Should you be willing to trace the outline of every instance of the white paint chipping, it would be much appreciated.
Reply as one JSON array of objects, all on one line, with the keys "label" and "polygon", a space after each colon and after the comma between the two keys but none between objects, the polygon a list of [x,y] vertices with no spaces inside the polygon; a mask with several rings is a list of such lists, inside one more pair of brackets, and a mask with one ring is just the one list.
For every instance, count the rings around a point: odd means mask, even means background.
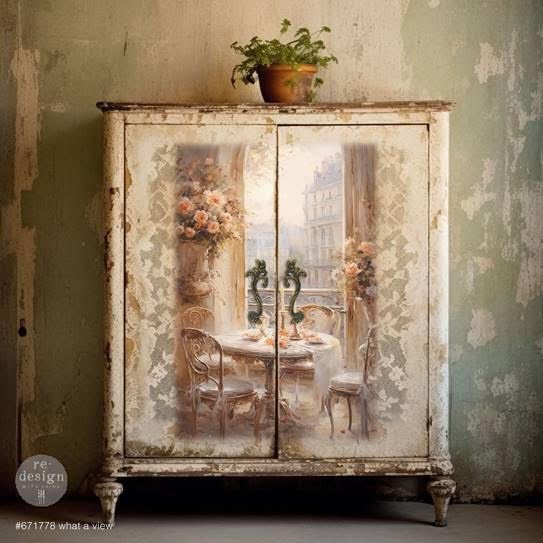
[{"label": "white paint chipping", "polygon": [[496,329],[494,317],[487,309],[481,308],[472,309],[472,318],[470,328],[467,335],[467,341],[474,349],[485,345],[496,337]]},{"label": "white paint chipping", "polygon": [[505,375],[503,379],[496,377],[493,378],[492,383],[490,387],[491,394],[495,397],[504,395],[508,396],[507,400],[510,400],[513,394],[518,391],[519,387],[518,379],[514,373],[510,373]]},{"label": "white paint chipping", "polygon": [[488,190],[494,179],[496,168],[496,161],[489,158],[483,159],[483,170],[481,180],[474,188],[472,194],[461,202],[461,207],[471,221],[473,220],[478,212],[484,204],[494,201],[496,196],[495,193]]},{"label": "white paint chipping", "polygon": [[489,78],[498,75],[503,75],[505,72],[505,62],[503,52],[498,55],[490,43],[480,43],[480,54],[478,63],[475,66],[474,71],[478,81],[482,84],[487,82]]},{"label": "white paint chipping", "polygon": [[520,234],[521,247],[520,252],[520,269],[515,297],[516,301],[525,307],[543,292],[543,222],[542,218],[543,202],[543,188],[540,184],[522,189],[518,194],[518,200],[520,204],[523,224]]}]

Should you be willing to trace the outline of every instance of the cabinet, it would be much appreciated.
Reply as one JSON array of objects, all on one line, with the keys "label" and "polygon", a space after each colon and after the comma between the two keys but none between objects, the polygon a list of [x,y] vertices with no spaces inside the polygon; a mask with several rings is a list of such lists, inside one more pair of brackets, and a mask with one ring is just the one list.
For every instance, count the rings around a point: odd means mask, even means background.
[{"label": "cabinet", "polygon": [[427,475],[436,510],[436,525],[445,525],[447,503],[454,490],[448,446],[448,233],[447,215],[448,121],[450,102],[299,106],[249,105],[229,106],[98,104],[104,113],[106,292],[106,330],[104,459],[96,489],[107,521],[113,521],[121,477],[149,475]]}]

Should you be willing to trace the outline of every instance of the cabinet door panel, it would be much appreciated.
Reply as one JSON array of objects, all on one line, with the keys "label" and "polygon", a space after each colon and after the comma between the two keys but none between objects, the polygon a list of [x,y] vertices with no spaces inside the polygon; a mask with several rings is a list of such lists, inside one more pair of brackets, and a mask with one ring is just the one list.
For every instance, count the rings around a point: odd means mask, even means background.
[{"label": "cabinet door panel", "polygon": [[[270,276],[275,272],[275,216],[276,138],[275,129],[261,126],[127,125],[126,130],[126,227],[125,250],[126,272],[125,375],[125,452],[126,456],[219,457],[264,457],[272,455],[275,449],[275,406],[262,406],[263,388],[270,394],[275,390],[274,345],[268,346],[272,362],[267,368],[257,358],[243,355],[245,351],[232,352],[232,338],[220,339],[234,333],[242,339],[242,331],[248,327],[247,314],[253,303],[247,292],[245,271],[254,265],[254,258],[265,260]],[[256,229],[271,242],[264,248],[259,246],[254,234]],[[268,313],[273,315],[275,296],[272,288],[266,301]],[[256,412],[261,418],[259,435],[255,436]],[[182,335],[187,328],[198,330],[190,335]]]},{"label": "cabinet door panel", "polygon": [[[415,457],[428,455],[427,413],[428,390],[428,134],[426,125],[397,125],[393,126],[349,126],[279,127],[279,272],[283,273],[286,259],[294,259],[301,270],[301,290],[296,303],[303,314],[296,327],[301,339],[285,339],[290,344],[279,350],[281,413],[279,425],[279,455],[286,458]],[[307,352],[306,357],[290,358],[293,343]],[[292,336],[291,316],[285,311],[285,327]],[[279,297],[288,303],[295,291],[288,289]]]}]

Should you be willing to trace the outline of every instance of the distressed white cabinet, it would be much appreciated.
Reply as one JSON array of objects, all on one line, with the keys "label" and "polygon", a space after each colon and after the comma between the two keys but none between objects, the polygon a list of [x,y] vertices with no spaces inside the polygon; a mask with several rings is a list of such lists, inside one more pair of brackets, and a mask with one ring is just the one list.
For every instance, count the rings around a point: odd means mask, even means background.
[{"label": "distressed white cabinet", "polygon": [[437,525],[445,525],[447,504],[454,490],[448,446],[448,244],[447,202],[449,102],[299,106],[255,105],[226,106],[99,104],[104,113],[106,292],[106,334],[104,459],[96,489],[107,521],[113,521],[121,477],[149,475],[417,475],[430,477],[429,489],[435,504]]}]

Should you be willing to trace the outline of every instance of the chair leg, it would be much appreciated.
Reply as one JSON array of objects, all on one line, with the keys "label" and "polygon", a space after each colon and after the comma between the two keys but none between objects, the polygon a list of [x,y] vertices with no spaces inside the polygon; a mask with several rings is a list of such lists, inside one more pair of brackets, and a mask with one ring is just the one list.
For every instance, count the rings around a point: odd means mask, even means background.
[{"label": "chair leg", "polygon": [[349,421],[348,426],[348,430],[351,431],[352,427],[352,411],[351,398],[347,396],[348,412]]},{"label": "chair leg", "polygon": [[254,434],[257,440],[261,439],[260,438],[260,422],[264,403],[262,399],[256,396],[253,404],[255,412],[254,429]]},{"label": "chair leg", "polygon": [[198,411],[200,403],[200,399],[198,391],[194,391],[192,399],[192,430],[193,436],[196,435],[197,431],[197,419]]},{"label": "chair leg", "polygon": [[221,439],[225,439],[225,433],[227,413],[227,406],[221,401],[219,405],[218,413],[219,417],[219,431]]},{"label": "chair leg", "polygon": [[326,396],[324,400],[326,410],[327,410],[329,416],[331,428],[330,439],[333,439],[334,435],[334,426],[332,408],[332,394],[330,391]]}]

